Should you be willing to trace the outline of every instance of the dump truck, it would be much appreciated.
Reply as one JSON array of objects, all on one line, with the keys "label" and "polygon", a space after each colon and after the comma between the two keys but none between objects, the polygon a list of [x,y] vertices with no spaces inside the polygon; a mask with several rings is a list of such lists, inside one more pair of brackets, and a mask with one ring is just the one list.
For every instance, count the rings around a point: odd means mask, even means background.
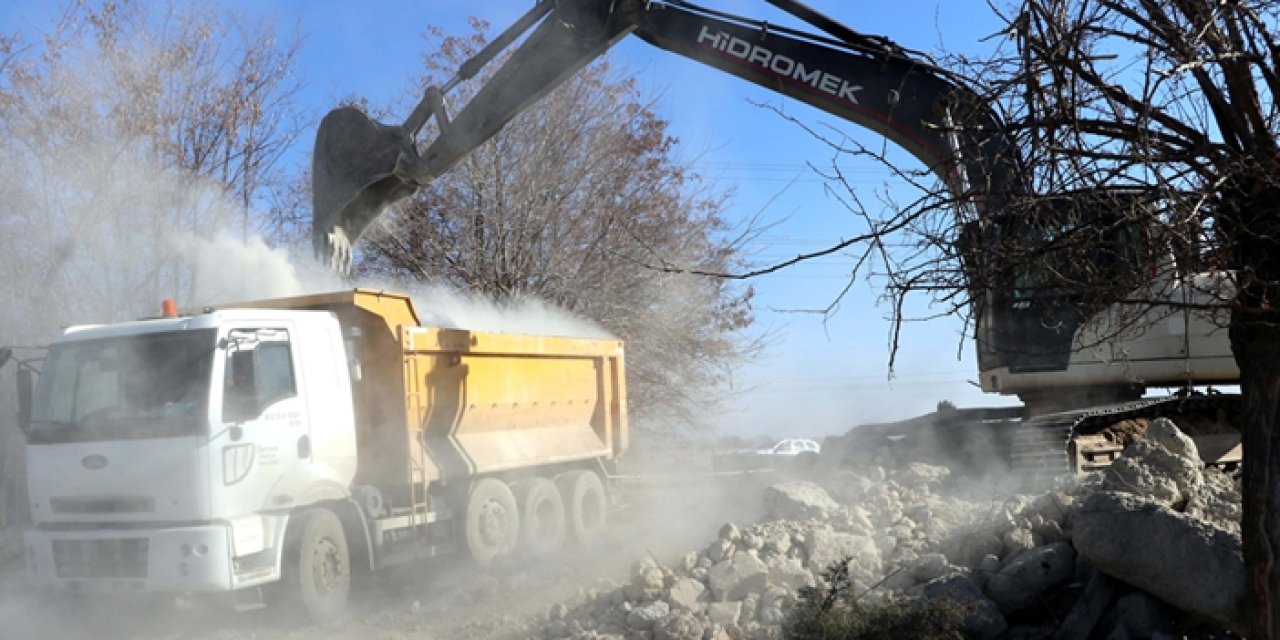
[{"label": "dump truck", "polygon": [[423,325],[408,295],[355,288],[349,291],[230,304],[181,313],[168,301],[161,317],[117,324],[66,328],[51,345],[23,413],[32,526],[25,534],[27,571],[36,584],[72,592],[224,592],[242,609],[278,602],[323,623],[342,614],[354,574],[462,550],[483,568],[511,555],[547,555],[565,544],[588,546],[601,534],[610,504],[608,481],[628,444],[623,345],[619,340],[507,334]]}]

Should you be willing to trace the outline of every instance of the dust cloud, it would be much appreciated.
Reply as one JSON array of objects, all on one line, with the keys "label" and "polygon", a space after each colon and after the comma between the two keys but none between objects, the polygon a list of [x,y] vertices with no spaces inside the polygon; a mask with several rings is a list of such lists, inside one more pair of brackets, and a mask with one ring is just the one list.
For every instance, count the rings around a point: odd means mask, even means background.
[{"label": "dust cloud", "polygon": [[[178,301],[182,307],[198,308],[224,302],[278,297],[296,294],[304,290],[302,276],[286,250],[270,247],[259,235],[240,240],[225,233],[207,239],[191,233],[181,233],[172,239],[171,245],[176,255],[180,255],[190,263],[192,272],[192,287],[189,300]],[[322,274],[309,272],[305,276],[314,279],[320,279]],[[335,275],[335,285],[339,284]]]},{"label": "dust cloud", "polygon": [[[130,140],[118,132],[103,131],[75,146],[76,165],[86,167],[72,189],[53,161],[26,167],[17,200],[44,205],[15,220],[27,247],[14,247],[33,267],[11,282],[18,303],[6,308],[1,343],[47,344],[64,324],[111,322],[156,315],[160,299],[175,298],[180,308],[195,309],[231,301],[303,294],[361,287],[402,291],[404,287],[375,281],[349,281],[338,278],[305,253],[271,245],[262,236],[235,234],[245,212],[215,185],[157,162],[146,140]],[[226,602],[212,596],[64,596],[36,593],[24,584],[22,548],[17,525],[4,531],[3,569],[0,573],[0,636],[7,638],[164,638],[177,636],[214,638],[369,637],[421,637],[417,631],[479,624],[512,613],[512,587],[523,593],[520,615],[534,613],[549,603],[570,599],[583,584],[619,575],[636,559],[651,554],[665,556],[697,546],[727,520],[754,519],[759,501],[741,499],[737,487],[689,477],[659,480],[639,461],[629,463],[618,495],[626,495],[602,546],[589,552],[567,553],[539,563],[516,560],[496,575],[477,572],[461,556],[406,567],[356,586],[350,621],[331,629],[299,628],[278,618],[272,608],[227,616]],[[438,285],[408,287],[425,324],[499,332],[608,338],[607,331],[548,302],[525,296],[505,303]],[[709,459],[677,450],[661,458],[691,458],[680,466],[685,473],[706,469]],[[12,147],[0,147],[0,167],[13,168],[26,158]],[[488,637],[485,631],[472,631],[468,637]],[[64,123],[58,119],[40,124],[55,127]]]},{"label": "dust cloud", "polygon": [[527,295],[500,302],[478,294],[466,292],[438,284],[423,287],[411,285],[407,288],[425,325],[493,332],[565,336],[589,338],[613,338],[612,334],[589,319],[575,315],[549,302]]}]

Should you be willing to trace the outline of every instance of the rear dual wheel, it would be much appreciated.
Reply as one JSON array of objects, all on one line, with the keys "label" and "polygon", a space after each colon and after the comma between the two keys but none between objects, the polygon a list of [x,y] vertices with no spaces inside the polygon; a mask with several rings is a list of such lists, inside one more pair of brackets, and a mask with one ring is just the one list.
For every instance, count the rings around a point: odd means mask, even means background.
[{"label": "rear dual wheel", "polygon": [[520,547],[531,556],[537,558],[546,557],[562,547],[566,537],[566,509],[562,496],[553,482],[544,478],[532,478],[514,484],[514,490],[520,510],[521,519],[520,534]]},{"label": "rear dual wheel", "polygon": [[598,475],[589,471],[572,471],[557,476],[554,482],[543,478],[525,479],[510,486],[495,478],[483,478],[476,482],[468,497],[464,526],[464,537],[471,556],[480,567],[489,568],[501,558],[521,550],[535,558],[546,557],[562,547],[567,540],[582,548],[590,548],[598,539],[606,526],[608,505],[604,487]]},{"label": "rear dual wheel", "polygon": [[608,503],[603,484],[598,475],[589,471],[581,470],[564,473],[557,477],[555,482],[565,505],[568,538],[575,545],[584,548],[590,548],[595,544],[603,533],[607,520]]}]

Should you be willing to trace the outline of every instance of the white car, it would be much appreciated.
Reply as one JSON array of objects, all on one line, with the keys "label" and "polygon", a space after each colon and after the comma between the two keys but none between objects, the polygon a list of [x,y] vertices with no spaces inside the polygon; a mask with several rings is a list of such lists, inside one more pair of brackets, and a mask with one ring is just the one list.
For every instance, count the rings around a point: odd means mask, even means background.
[{"label": "white car", "polygon": [[712,462],[713,469],[719,471],[746,471],[772,469],[783,467],[789,468],[795,464],[808,464],[808,460],[816,457],[820,452],[820,446],[815,440],[800,438],[786,438],[769,447],[760,449],[738,449],[720,452],[713,455]]},{"label": "white car", "polygon": [[756,453],[760,455],[771,455],[794,456],[804,453],[811,453],[816,454],[820,453],[820,445],[815,441],[810,439],[796,438],[787,438],[781,440],[771,447],[757,450]]}]

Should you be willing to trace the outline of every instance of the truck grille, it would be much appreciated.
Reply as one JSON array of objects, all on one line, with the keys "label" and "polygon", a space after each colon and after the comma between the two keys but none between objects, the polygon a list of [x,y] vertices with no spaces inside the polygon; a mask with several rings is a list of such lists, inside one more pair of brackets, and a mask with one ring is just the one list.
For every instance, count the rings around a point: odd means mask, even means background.
[{"label": "truck grille", "polygon": [[53,553],[57,577],[63,579],[137,579],[147,577],[148,541],[145,537],[126,539],[96,540],[53,540]]},{"label": "truck grille", "polygon": [[50,499],[50,505],[53,513],[74,514],[107,514],[130,513],[149,513],[155,510],[154,499],[146,497],[64,497]]}]

